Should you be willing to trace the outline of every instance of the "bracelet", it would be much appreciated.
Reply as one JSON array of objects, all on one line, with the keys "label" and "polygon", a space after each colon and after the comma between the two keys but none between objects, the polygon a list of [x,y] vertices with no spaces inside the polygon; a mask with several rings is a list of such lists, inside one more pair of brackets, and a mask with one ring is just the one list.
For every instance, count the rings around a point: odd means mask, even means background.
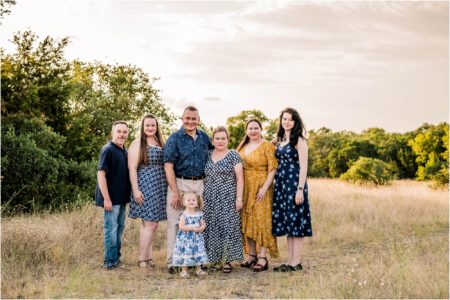
[{"label": "bracelet", "polygon": [[300,186],[299,185],[297,189],[300,191],[303,191],[303,187]]}]

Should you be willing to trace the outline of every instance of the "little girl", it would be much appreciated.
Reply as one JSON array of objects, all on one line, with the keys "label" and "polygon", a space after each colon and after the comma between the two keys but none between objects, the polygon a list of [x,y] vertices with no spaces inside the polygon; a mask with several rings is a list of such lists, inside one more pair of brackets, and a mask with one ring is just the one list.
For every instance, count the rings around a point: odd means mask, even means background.
[{"label": "little girl", "polygon": [[201,265],[208,263],[204,242],[204,238],[202,233],[206,227],[206,224],[203,218],[203,212],[195,210],[198,209],[202,209],[203,205],[201,198],[196,194],[192,192],[183,193],[182,200],[185,210],[180,216],[179,223],[179,230],[177,234],[172,263],[173,266],[181,266],[182,270],[180,274],[181,278],[189,278],[188,269],[189,266],[196,266],[196,274],[199,276],[204,276],[208,274],[201,269]]}]

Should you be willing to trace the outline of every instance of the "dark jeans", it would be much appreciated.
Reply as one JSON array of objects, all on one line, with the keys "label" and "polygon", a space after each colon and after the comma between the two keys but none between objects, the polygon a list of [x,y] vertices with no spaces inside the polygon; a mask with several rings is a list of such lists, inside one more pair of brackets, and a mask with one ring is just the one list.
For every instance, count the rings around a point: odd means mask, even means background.
[{"label": "dark jeans", "polygon": [[121,247],[121,238],[125,225],[125,219],[126,205],[112,205],[112,211],[104,211],[104,267],[109,268],[116,266],[119,262],[120,257],[121,255],[120,251]]}]

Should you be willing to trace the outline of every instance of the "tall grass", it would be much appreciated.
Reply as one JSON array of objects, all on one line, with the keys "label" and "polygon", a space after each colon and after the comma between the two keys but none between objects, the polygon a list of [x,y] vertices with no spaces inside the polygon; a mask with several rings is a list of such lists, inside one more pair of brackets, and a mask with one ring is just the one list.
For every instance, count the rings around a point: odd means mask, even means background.
[{"label": "tall grass", "polygon": [[[16,217],[2,220],[2,277],[1,290],[3,298],[448,298],[449,278],[448,242],[449,218],[448,190],[431,190],[426,184],[410,181],[399,181],[388,187],[362,187],[334,180],[316,179],[310,181],[310,196],[314,237],[307,240],[303,258],[304,272],[281,274],[272,272],[254,273],[236,266],[231,274],[214,273],[204,279],[194,278],[183,280],[167,273],[165,267],[165,223],[161,223],[154,246],[154,258],[158,266],[153,270],[137,268],[137,248],[140,224],[139,220],[127,219],[123,249],[124,268],[111,271],[102,270],[103,236],[103,219],[101,209],[88,205],[76,212]],[[286,253],[286,240],[280,237],[279,245],[282,256]],[[281,259],[269,260],[271,265],[282,263]]]}]

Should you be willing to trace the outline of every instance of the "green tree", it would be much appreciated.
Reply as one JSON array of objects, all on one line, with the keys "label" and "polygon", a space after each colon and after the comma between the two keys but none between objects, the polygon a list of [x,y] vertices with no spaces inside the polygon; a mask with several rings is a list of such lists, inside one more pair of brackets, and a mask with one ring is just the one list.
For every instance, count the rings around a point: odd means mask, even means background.
[{"label": "green tree", "polygon": [[380,185],[389,184],[394,178],[393,174],[390,168],[390,165],[380,160],[375,158],[360,157],[345,173],[340,176],[341,179],[363,184],[369,184]]},{"label": "green tree", "polygon": [[230,135],[229,148],[234,149],[238,146],[245,135],[245,125],[248,120],[255,118],[259,120],[262,124],[264,129],[266,124],[269,120],[264,114],[264,113],[258,110],[244,110],[239,115],[228,118],[226,123],[227,129]]},{"label": "green tree", "polygon": [[95,181],[96,160],[101,146],[109,139],[112,121],[120,119],[129,122],[131,130],[130,139],[135,135],[139,121],[144,114],[150,112],[158,116],[163,130],[166,134],[170,132],[174,116],[161,101],[157,91],[152,85],[156,78],[151,78],[141,69],[135,66],[110,65],[100,63],[68,62],[64,56],[64,51],[69,42],[67,38],[56,40],[48,36],[39,42],[36,35],[30,31],[14,34],[15,53],[5,54],[2,48],[1,88],[2,136],[1,154],[2,182],[2,198],[7,204],[7,212],[24,212],[36,210],[52,210],[90,199]]},{"label": "green tree", "polygon": [[344,133],[342,136],[346,138],[340,140],[339,146],[331,150],[326,159],[328,163],[329,169],[329,175],[333,178],[338,178],[341,174],[345,173],[360,156],[371,157],[376,157],[376,149],[374,145],[366,141],[360,140],[354,134],[350,134]]},{"label": "green tree", "polygon": [[371,143],[376,147],[377,156],[376,157],[391,165],[391,169],[395,174],[397,178],[414,178],[416,170],[417,170],[416,157],[412,149],[408,144],[409,140],[414,137],[415,133],[413,132],[408,132],[404,134],[394,133],[387,133],[384,129],[378,128],[370,128],[363,131],[360,136],[362,139]]},{"label": "green tree", "polygon": [[14,35],[13,42],[16,47],[15,53],[5,55],[2,48],[1,90],[2,94],[2,115],[24,113],[30,116],[41,118],[58,133],[64,134],[67,124],[67,117],[70,112],[69,97],[72,89],[70,79],[70,65],[64,57],[64,50],[69,42],[68,37],[58,40],[48,37],[37,43],[38,36],[30,31],[26,31],[22,34],[18,33]]},{"label": "green tree", "polygon": [[416,135],[415,138],[410,140],[409,144],[417,156],[416,160],[418,167],[416,175],[418,180],[433,180],[440,185],[447,184],[449,179],[448,136],[449,127],[447,123],[441,123],[435,126],[429,126]]},{"label": "green tree", "polygon": [[16,0],[0,0],[0,20],[4,18],[5,15],[9,15],[11,12],[10,7],[16,4]]},{"label": "green tree", "polygon": [[268,123],[264,131],[265,131],[264,138],[268,140],[272,140],[272,139],[276,138],[279,123],[279,119],[277,118],[273,119],[268,120]]},{"label": "green tree", "polygon": [[68,141],[73,142],[74,148],[69,150],[65,155],[76,158],[89,159],[97,156],[100,148],[110,136],[111,125],[114,120],[124,120],[128,122],[130,129],[130,141],[136,134],[140,120],[145,113],[152,113],[158,117],[163,133],[167,136],[173,129],[173,124],[175,117],[163,103],[156,89],[152,85],[156,78],[151,78],[141,69],[135,66],[111,65],[98,63],[92,64],[75,61],[72,64],[72,83],[74,87],[74,92],[71,97],[71,124],[67,134]]},{"label": "green tree", "polygon": [[341,138],[340,133],[334,133],[328,128],[323,127],[317,130],[310,130],[308,134],[308,139],[307,141],[309,150],[308,167],[308,175],[314,177],[329,177],[329,166],[327,158],[331,151],[339,146],[339,142]]}]

